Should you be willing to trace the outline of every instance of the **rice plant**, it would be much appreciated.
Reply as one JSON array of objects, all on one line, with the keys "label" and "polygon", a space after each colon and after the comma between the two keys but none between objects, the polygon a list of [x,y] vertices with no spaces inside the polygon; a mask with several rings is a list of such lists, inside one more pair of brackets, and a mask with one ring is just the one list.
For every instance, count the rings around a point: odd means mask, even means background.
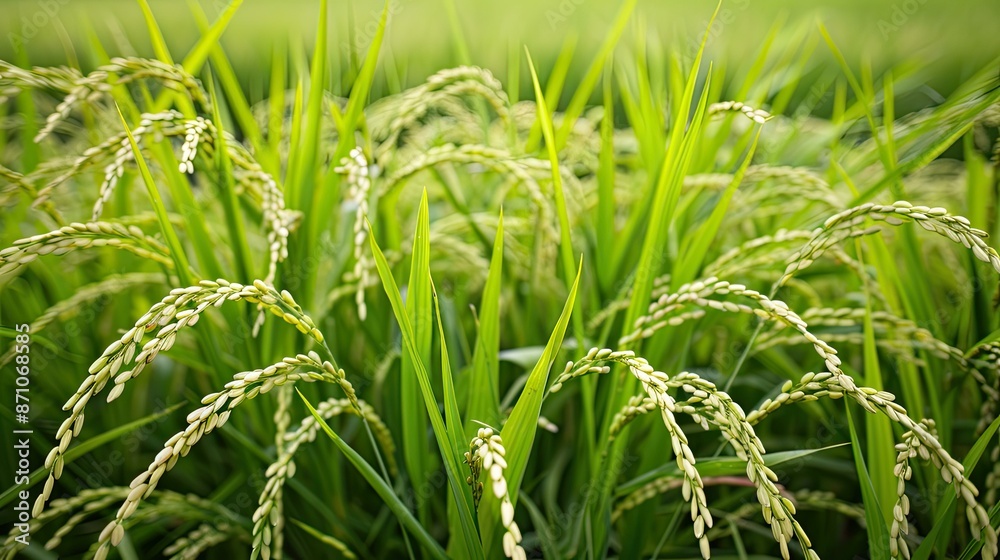
[{"label": "rice plant", "polygon": [[[904,64],[881,71],[849,59],[821,21],[782,22],[738,65],[713,55],[718,7],[699,37],[666,44],[649,32],[635,0],[621,4],[593,58],[581,61],[571,40],[552,62],[519,44],[509,48],[506,77],[468,59],[416,81],[397,65],[386,35],[394,5],[384,4],[364,51],[339,56],[327,1],[317,2],[315,42],[307,54],[283,44],[250,75],[239,75],[219,41],[242,3],[230,1],[213,20],[191,2],[199,37],[183,57],[174,57],[149,4],[138,2],[152,51],[143,56],[91,34],[87,64],[68,51],[64,66],[0,61],[0,206],[0,286],[3,386],[12,395],[2,417],[34,451],[5,459],[15,482],[0,495],[9,529],[0,557],[343,558],[997,558],[1000,465],[1000,255],[995,248],[1000,118],[997,60],[964,74],[945,96],[917,109],[896,109],[924,87],[920,72]],[[457,53],[468,53],[455,5],[447,1]]]}]

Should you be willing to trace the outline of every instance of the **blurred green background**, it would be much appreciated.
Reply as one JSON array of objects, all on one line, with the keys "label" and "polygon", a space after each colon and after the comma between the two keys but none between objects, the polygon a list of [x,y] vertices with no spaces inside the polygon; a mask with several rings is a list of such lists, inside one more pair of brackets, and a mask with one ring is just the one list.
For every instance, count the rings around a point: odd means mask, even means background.
[{"label": "blurred green background", "polygon": [[[786,34],[812,34],[819,38],[816,22],[822,20],[853,65],[869,56],[877,73],[898,65],[913,65],[925,86],[944,96],[962,79],[1000,55],[1000,2],[996,0],[847,0],[819,3],[784,0],[726,0],[713,30],[708,57],[731,67],[749,63],[771,29],[779,25]],[[391,14],[387,45],[383,52],[383,77],[375,96],[393,87],[418,84],[434,71],[468,61],[491,70],[506,82],[507,59],[522,43],[530,48],[545,75],[568,40],[576,43],[569,84],[587,67],[621,3],[605,0],[389,0]],[[0,2],[0,58],[21,64],[46,65],[65,64],[70,47],[84,69],[93,65],[88,58],[90,40],[98,36],[111,55],[153,55],[138,3],[127,0],[4,0]],[[310,0],[246,0],[223,38],[225,48],[252,97],[263,92],[272,49],[276,43],[292,45],[292,59],[304,60],[313,40],[318,3]],[[690,49],[690,41],[704,30],[716,3],[710,1],[640,0],[631,26],[619,48],[631,47],[629,35],[645,29],[654,46]],[[375,0],[350,0],[331,5],[331,49],[338,49],[343,62],[368,45],[383,3]],[[149,0],[174,55],[180,58],[195,41],[199,31],[191,12],[193,0]],[[198,5],[212,19],[228,4],[225,0],[199,0]],[[817,68],[822,68],[830,53],[820,39],[814,59]],[[467,44],[467,57],[457,45]],[[17,51],[22,44],[27,58]]]}]

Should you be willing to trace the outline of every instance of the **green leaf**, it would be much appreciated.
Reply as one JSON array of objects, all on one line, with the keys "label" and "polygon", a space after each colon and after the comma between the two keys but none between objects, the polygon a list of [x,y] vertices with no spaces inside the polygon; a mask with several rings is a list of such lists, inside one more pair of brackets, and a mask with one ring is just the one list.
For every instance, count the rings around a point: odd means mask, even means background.
[{"label": "green leaf", "polygon": [[[598,203],[596,209],[596,226],[597,262],[612,262],[614,257],[615,240],[615,216],[616,208],[614,192],[616,166],[614,149],[614,103],[612,90],[613,72],[610,62],[605,72],[603,88],[603,102],[604,112],[601,123],[601,143],[597,176]],[[599,266],[596,273],[603,293],[608,291],[613,284],[615,271],[612,267]]]},{"label": "green leaf", "polygon": [[220,105],[214,83],[210,78],[207,87],[210,93],[213,109],[213,119],[215,124],[220,146],[215,151],[215,162],[219,183],[227,228],[229,232],[229,239],[234,255],[237,269],[245,281],[249,282],[256,277],[253,271],[251,252],[247,241],[247,237],[233,180],[231,163],[228,150],[224,147],[225,141],[223,122],[220,111]]},{"label": "green leaf", "polygon": [[[551,119],[553,115],[547,107],[557,108],[570,69],[573,56],[576,46],[577,38],[575,34],[571,33],[566,37],[552,69],[547,78],[544,93],[541,97],[545,100],[546,107],[545,114],[547,119]],[[546,119],[538,118],[533,124],[525,144],[525,152],[532,153],[538,149],[540,140],[542,136],[542,122]]]},{"label": "green leaf", "polygon": [[869,546],[869,555],[872,560],[889,560],[889,540],[890,536],[883,517],[876,490],[865,463],[860,444],[858,435],[849,405],[845,401],[845,411],[851,436],[851,442],[859,484],[861,488],[864,506]]},{"label": "green leaf", "polygon": [[462,24],[458,14],[456,5],[454,0],[443,0],[444,5],[449,24],[449,27],[458,59],[462,65],[470,65],[473,63],[469,51]]},{"label": "green leaf", "polygon": [[148,33],[156,56],[160,61],[170,65],[174,64],[173,60],[170,54],[162,33],[157,23],[147,0],[138,0],[147,28]]},{"label": "green leaf", "polygon": [[[412,257],[405,304],[407,315],[412,326],[418,356],[405,352],[401,355],[400,408],[402,417],[403,447],[404,458],[413,486],[419,488],[430,480],[432,469],[426,437],[427,431],[427,415],[420,393],[414,361],[419,360],[425,371],[431,371],[431,348],[433,328],[432,301],[430,275],[429,213],[426,189],[422,195],[418,213],[417,226],[413,240]],[[418,516],[423,524],[429,521],[429,502],[425,500],[418,505]]]},{"label": "green leaf", "polygon": [[[220,44],[216,43],[212,47],[209,55],[215,75],[225,96],[235,122],[256,152],[263,153],[265,148],[262,134],[234,70]],[[189,7],[202,34],[208,33],[210,29],[209,23],[200,4],[195,1],[190,1]]]},{"label": "green leaf", "polygon": [[[695,466],[702,477],[711,477],[745,475],[747,462],[736,457],[721,457],[719,458],[699,459]],[[676,464],[671,462],[641,475],[618,486],[615,490],[615,496],[623,496],[631,493],[657,479],[683,475]],[[772,467],[789,462],[803,459],[814,454],[849,445],[845,442],[820,448],[770,453],[763,454],[764,461],[767,466]]]},{"label": "green leaf", "polygon": [[552,332],[542,355],[530,373],[524,389],[517,401],[501,433],[507,452],[508,467],[505,472],[512,501],[516,503],[517,496],[531,450],[543,396],[547,385],[549,371],[560,350],[576,300],[582,268],[581,261],[561,314]]},{"label": "green leaf", "polygon": [[[871,462],[869,471],[878,500],[881,505],[884,524],[889,527],[893,520],[893,510],[896,498],[896,479],[894,473],[896,462],[891,421],[887,416],[879,414],[865,416],[868,457]],[[863,330],[864,385],[880,390],[884,388],[876,343],[875,332],[872,317],[872,296],[867,275],[864,282],[866,294]],[[864,266],[863,254],[861,240],[856,240],[858,261]]]},{"label": "green leaf", "polygon": [[[238,9],[241,5],[243,0],[232,0],[216,21],[208,28],[203,30],[197,42],[185,57],[181,65],[186,72],[193,75],[198,75],[210,53],[218,47],[219,40]],[[154,105],[154,112],[165,110],[169,105],[172,90],[165,90],[160,93]],[[192,10],[201,10],[194,0],[189,0],[189,6],[193,5]]]},{"label": "green leaf", "polygon": [[[447,342],[437,293],[431,281],[441,354],[441,375],[443,391],[445,419],[451,445],[458,456],[462,456],[471,438],[465,439],[462,427],[462,420],[458,405]],[[460,508],[456,502],[454,496],[449,496],[447,512],[448,516],[449,534],[458,536],[462,531],[462,521],[460,517]],[[464,558],[474,555],[468,550],[466,541],[455,539],[448,546],[457,546],[462,548],[450,552],[454,556]],[[467,500],[466,509],[471,512],[475,505],[470,494],[464,493]],[[429,267],[425,272],[430,279]]]},{"label": "green leaf", "polygon": [[[691,152],[697,139],[700,126],[697,111],[689,126],[685,127],[691,107],[702,58],[709,34],[706,30],[678,104],[673,112],[674,116],[666,151],[654,188],[652,206],[648,222],[649,226],[644,237],[641,254],[625,324],[633,324],[647,306],[652,287],[652,281],[659,267],[654,264],[663,252],[667,230],[672,220],[687,169],[685,154]],[[699,102],[699,109],[707,103],[708,83]],[[718,12],[718,6],[709,23],[709,30]]]},{"label": "green leaf", "polygon": [[[532,59],[526,48],[526,53],[536,98],[537,118],[541,124],[551,168],[553,188],[560,227],[560,253],[564,275],[564,281],[569,285],[574,265],[572,241],[570,235],[570,226],[559,166],[558,156],[551,119]],[[578,318],[582,326],[582,316]]]},{"label": "green leaf", "polygon": [[346,553],[350,552],[353,555],[346,543],[343,542],[330,535],[323,533],[317,529],[300,521],[291,517],[290,521],[295,525],[307,533],[321,542],[342,553]]},{"label": "green leaf", "polygon": [[[174,61],[169,51],[162,33],[147,0],[138,0],[152,45],[156,56],[158,60],[173,67]],[[182,113],[192,118],[195,114],[191,101],[183,94],[171,91],[166,93],[166,99],[173,98],[177,101]]]},{"label": "green leaf", "polygon": [[[707,26],[681,94],[671,98],[678,102],[672,108],[672,120],[669,141],[651,192],[652,199],[648,216],[637,212],[648,226],[643,237],[628,309],[625,316],[625,325],[632,325],[648,306],[654,278],[659,272],[666,247],[667,235],[691,159],[701,135],[710,91],[710,71],[692,119],[688,121],[704,50],[713,24],[721,6],[720,2]],[[603,440],[600,452],[594,454],[591,485],[599,489],[596,497],[589,505],[587,513],[591,519],[607,519],[614,476],[619,470],[627,437],[617,437],[609,450],[607,440]],[[602,405],[605,411],[601,426],[601,433],[606,433],[615,412],[620,410],[630,396],[636,393],[637,381],[630,375],[623,379],[612,377]],[[603,550],[607,545],[608,523],[602,522],[594,525],[587,544],[597,550]],[[631,223],[635,229],[639,227],[638,220]],[[627,243],[631,242],[630,235],[625,238]],[[608,463],[602,463],[608,457]]]},{"label": "green leaf", "polygon": [[637,4],[637,0],[626,0],[621,6],[609,32],[579,85],[578,84],[563,116],[563,122],[555,138],[555,145],[557,149],[562,149],[566,144],[573,126],[586,107],[588,101],[600,78],[602,70],[611,58],[614,50]]},{"label": "green leaf", "polygon": [[735,174],[732,180],[715,204],[709,217],[689,239],[694,239],[678,259],[678,263],[674,268],[674,279],[672,283],[679,285],[693,281],[698,273],[721,226],[732,199],[738,189],[753,158],[762,130],[758,129],[757,133],[742,163]]},{"label": "green leaf", "polygon": [[389,485],[369,463],[331,429],[327,423],[300,391],[296,389],[305,406],[321,428],[371,486],[401,523],[434,558],[447,559],[445,551],[418,521],[407,508]]},{"label": "green leaf", "polygon": [[[160,172],[164,179],[174,206],[182,217],[183,230],[187,233],[189,239],[198,240],[206,240],[212,238],[208,228],[208,223],[194,194],[186,175],[179,170],[179,162],[168,139],[149,145],[149,149],[160,168]],[[203,274],[211,278],[219,278],[224,274],[216,252],[210,243],[191,243],[198,264]]]},{"label": "green leaf", "polygon": [[[525,386],[500,434],[506,449],[507,468],[504,472],[511,501],[516,506],[519,491],[533,446],[543,398],[547,384],[550,369],[560,350],[575,304],[582,266],[582,259],[561,314],[550,336],[544,351],[529,375]],[[479,509],[480,528],[486,550],[493,550],[500,546],[500,509],[498,501],[490,492],[484,492]]]},{"label": "green leaf", "polygon": [[400,294],[387,261],[377,243],[374,233],[368,237],[378,273],[402,333],[404,350],[411,356],[427,413],[430,419],[435,438],[445,464],[445,469],[453,499],[457,503],[462,524],[462,533],[467,549],[473,552],[475,558],[482,560],[482,547],[476,535],[475,524],[469,504],[471,496],[465,481],[462,467],[463,463],[454,449],[435,397],[428,372],[421,359],[414,332]]},{"label": "green leaf", "polygon": [[500,301],[503,271],[503,254],[504,242],[503,215],[501,211],[496,232],[490,266],[481,301],[478,316],[478,335],[474,352],[470,375],[465,432],[468,440],[472,439],[480,426],[476,422],[480,422],[493,426],[500,426],[499,395],[499,369]]},{"label": "green leaf", "polygon": [[223,33],[241,5],[244,0],[230,0],[229,4],[207,31],[202,32],[197,42],[181,63],[183,67],[189,74],[197,74],[212,51],[216,48]]},{"label": "green leaf", "polygon": [[[299,156],[294,170],[289,169],[289,177],[294,178],[294,182],[288,181],[289,202],[297,209],[308,210],[313,202],[313,194],[319,174],[318,163],[320,144],[320,133],[323,120],[323,102],[327,68],[328,4],[327,0],[321,0],[319,4],[319,14],[317,24],[317,34],[313,49],[313,57],[310,70],[308,94],[304,116],[305,125],[297,151]],[[307,212],[305,216],[307,223],[313,219],[314,212]]]},{"label": "green leaf", "polygon": [[[389,14],[390,2],[386,0],[373,38],[360,71],[352,87],[343,119],[343,125],[339,132],[339,140],[332,161],[339,162],[354,146],[355,133],[363,117],[363,113],[374,80],[380,51],[384,36]],[[332,208],[336,206],[338,189],[327,188],[318,190],[315,195],[312,208]],[[310,239],[318,240],[321,232],[331,224],[326,220],[316,220],[310,228],[304,230],[310,233]]]},{"label": "green leaf", "polygon": [[165,207],[155,182],[123,115],[116,104],[121,122],[129,141],[135,160],[148,193],[166,243],[171,253],[171,257],[175,264],[175,269],[182,284],[186,286],[194,285],[183,247],[171,223]]}]

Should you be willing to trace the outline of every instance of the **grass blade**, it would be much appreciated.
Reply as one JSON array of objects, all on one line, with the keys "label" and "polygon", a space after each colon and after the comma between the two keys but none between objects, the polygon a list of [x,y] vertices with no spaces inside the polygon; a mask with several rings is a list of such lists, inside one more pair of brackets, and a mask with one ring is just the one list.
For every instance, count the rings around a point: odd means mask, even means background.
[{"label": "grass blade", "polygon": [[[581,262],[561,314],[550,336],[544,351],[529,375],[525,386],[500,434],[506,448],[507,468],[504,473],[511,501],[516,506],[519,491],[533,446],[543,399],[550,369],[560,350],[575,304],[582,266]],[[490,492],[484,492],[479,511],[480,527],[483,537],[483,543],[487,550],[496,550],[499,546],[502,529],[500,523],[500,508],[496,498]]]},{"label": "grass blade", "polygon": [[[430,276],[429,212],[426,190],[422,195],[418,213],[417,226],[414,234],[410,272],[407,288],[405,306],[413,332],[418,356],[403,352],[401,357],[400,406],[402,417],[403,446],[404,458],[413,486],[419,488],[430,480],[432,469],[426,438],[427,428],[427,418],[417,379],[415,360],[420,360],[425,371],[431,371],[431,347],[433,328]],[[418,518],[425,524],[429,518],[429,502],[425,500],[418,504]]]},{"label": "grass blade", "polygon": [[637,0],[626,0],[621,6],[608,34],[605,38],[599,51],[592,61],[579,85],[578,84],[563,116],[564,120],[558,132],[555,136],[555,145],[557,149],[562,149],[565,145],[575,122],[583,112],[597,84],[603,70],[612,56],[614,50],[637,4]]},{"label": "grass blade", "polygon": [[694,240],[681,255],[674,269],[674,283],[678,285],[694,280],[720,228],[731,201],[742,181],[755,153],[760,136],[762,130],[758,130],[744,160],[735,174],[732,181],[716,202],[708,219],[688,238]]},{"label": "grass blade", "polygon": [[475,524],[469,505],[471,501],[471,494],[466,487],[461,461],[453,448],[432,387],[429,375],[422,362],[415,335],[399,291],[384,255],[375,240],[375,235],[370,235],[369,239],[378,273],[402,333],[404,349],[411,356],[422,396],[432,427],[438,447],[444,460],[446,472],[452,496],[458,506],[466,547],[473,552],[475,558],[482,559],[482,547],[476,535]]},{"label": "grass blade", "polygon": [[[890,527],[893,521],[893,508],[896,498],[895,487],[896,481],[893,470],[896,465],[892,427],[888,417],[879,415],[865,417],[868,455],[871,465],[869,472],[882,510],[883,522]],[[867,276],[864,280],[866,296],[863,329],[863,344],[864,382],[866,386],[881,390],[884,386],[876,343],[875,330],[872,317],[872,290]],[[857,256],[860,263],[864,265],[862,245],[861,240],[856,240]]]},{"label": "grass blade", "polygon": [[[234,253],[236,268],[244,279],[256,278],[253,271],[252,258],[236,192],[232,175],[232,165],[227,148],[221,147],[215,151],[215,164],[218,175],[218,186],[222,192],[220,197],[223,205],[230,243]],[[220,105],[214,82],[210,79],[207,87],[210,92],[213,109],[213,117],[220,145],[225,143],[224,129],[220,109]]]},{"label": "grass blade", "polygon": [[171,253],[171,257],[175,264],[175,269],[182,284],[188,286],[194,283],[183,247],[171,223],[155,182],[123,115],[119,107],[118,112],[123,127],[127,136],[137,165],[159,223],[162,234]]},{"label": "grass blade", "polygon": [[866,515],[869,550],[869,555],[872,560],[889,560],[889,533],[882,514],[882,508],[879,503],[878,494],[869,475],[861,449],[858,434],[849,405],[845,401],[845,408],[849,427],[856,470],[861,488]]},{"label": "grass blade", "polygon": [[[373,84],[380,51],[385,33],[390,8],[389,0],[386,0],[375,32],[359,74],[352,87],[343,119],[343,126],[339,132],[339,143],[331,161],[338,162],[354,147],[355,134],[363,117],[363,111]],[[329,209],[335,206],[338,189],[325,188],[315,192],[315,199],[309,199],[315,204],[311,207]],[[310,228],[306,226],[305,231],[309,232],[311,240],[318,240],[321,232],[330,225],[327,221],[317,219]]]},{"label": "grass blade", "polygon": [[[235,122],[254,150],[259,153],[265,153],[265,145],[262,134],[243,91],[243,89],[233,68],[220,45],[216,43],[211,50],[209,55],[212,66]],[[190,2],[189,7],[201,32],[206,34],[210,28],[206,15],[198,2]]]},{"label": "grass blade", "polygon": [[474,437],[479,427],[477,421],[493,426],[500,426],[499,395],[499,371],[500,301],[503,271],[503,253],[504,243],[503,216],[501,212],[498,222],[489,271],[481,300],[478,316],[478,324],[479,330],[473,357],[466,413],[465,435],[469,441]]},{"label": "grass blade", "polygon": [[243,0],[230,0],[229,3],[209,29],[201,34],[198,41],[182,62],[182,66],[189,74],[197,74],[210,54],[218,45],[219,40],[234,16],[242,4]]},{"label": "grass blade", "polygon": [[447,555],[437,542],[417,520],[378,472],[356,451],[334,432],[301,392],[297,390],[300,397],[310,413],[324,432],[334,443],[383,500],[407,531],[409,531],[433,558],[446,559]]}]

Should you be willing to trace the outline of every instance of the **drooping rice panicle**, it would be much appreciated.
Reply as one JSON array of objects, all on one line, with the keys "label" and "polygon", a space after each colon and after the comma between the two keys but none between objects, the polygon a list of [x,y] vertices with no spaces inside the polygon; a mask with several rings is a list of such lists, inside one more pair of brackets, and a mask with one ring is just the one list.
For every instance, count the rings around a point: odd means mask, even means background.
[{"label": "drooping rice panicle", "polygon": [[656,371],[643,360],[633,359],[628,366],[633,375],[638,378],[650,399],[654,400],[660,408],[662,420],[670,436],[672,449],[678,468],[683,475],[682,494],[685,501],[690,503],[691,517],[694,524],[694,536],[698,540],[701,554],[706,560],[710,557],[709,542],[705,534],[706,530],[711,528],[713,522],[704,491],[704,484],[700,474],[695,467],[696,460],[689,446],[687,437],[674,417],[675,401],[667,392],[667,387],[664,382],[665,376]]},{"label": "drooping rice panicle", "polygon": [[0,251],[0,276],[11,275],[40,256],[49,255],[62,255],[75,250],[102,247],[111,247],[121,249],[170,268],[174,266],[167,247],[154,238],[148,236],[138,227],[109,222],[96,221],[87,223],[76,222],[53,231],[17,240],[11,246]]},{"label": "drooping rice panicle", "polygon": [[[45,549],[52,550],[59,546],[63,538],[88,517],[96,514],[127,496],[129,489],[118,487],[105,487],[93,489],[84,489],[72,497],[53,500],[47,509],[40,515],[33,517],[33,530],[38,531],[56,519],[63,516],[69,516],[52,537],[45,544]],[[18,551],[24,548],[24,544],[15,539],[21,533],[13,527],[0,548],[0,560],[9,560],[15,557]]]},{"label": "drooping rice panicle", "polygon": [[[109,402],[122,395],[126,382],[137,377],[159,352],[169,350],[174,344],[178,331],[196,324],[204,311],[211,307],[219,307],[227,301],[240,300],[261,305],[321,344],[324,337],[287,291],[278,292],[259,280],[248,286],[220,279],[216,281],[203,281],[197,286],[176,289],[155,305],[115,342],[111,344],[89,369],[89,374],[76,392],[62,408],[71,414],[60,426],[56,434],[57,445],[48,453],[44,467],[50,471],[43,490],[36,499],[33,511],[36,516],[43,511],[55,481],[61,476],[64,465],[64,456],[74,437],[78,435],[83,426],[85,408],[90,399],[100,393],[108,381],[113,381],[113,388],[108,397]],[[147,332],[160,326],[156,334],[139,349],[139,345]],[[135,361],[135,366],[121,372]]]},{"label": "drooping rice panicle", "polygon": [[784,283],[796,273],[810,266],[815,259],[831,246],[838,244],[848,237],[866,233],[871,229],[863,227],[868,220],[879,221],[894,225],[912,221],[925,230],[941,235],[968,248],[977,259],[988,263],[1000,273],[1000,255],[983,240],[989,235],[985,231],[972,227],[968,219],[948,213],[946,209],[938,207],[915,206],[905,201],[897,201],[890,205],[868,203],[846,210],[828,218],[821,227],[813,231],[813,238],[798,251],[789,257],[785,273],[780,283]]},{"label": "drooping rice panicle", "polygon": [[555,212],[548,197],[541,187],[537,176],[546,177],[552,175],[548,162],[534,158],[516,157],[506,150],[475,144],[467,144],[461,145],[445,144],[432,147],[417,154],[403,166],[392,171],[381,184],[380,197],[390,192],[406,179],[422,170],[446,163],[477,165],[511,177],[514,182],[524,187],[537,212],[536,229],[539,235],[538,244],[540,252],[538,260],[542,263],[550,263],[554,262],[558,240],[558,233],[555,222]]},{"label": "drooping rice panicle", "polygon": [[[991,558],[996,557],[997,533],[990,525],[981,523],[986,511],[975,499],[979,492],[965,476],[962,464],[952,458],[935,437],[922,424],[911,419],[903,407],[894,402],[896,397],[890,393],[856,385],[853,379],[840,369],[840,360],[835,349],[809,331],[806,323],[782,302],[774,300],[744,286],[710,278],[683,286],[675,293],[662,296],[650,306],[648,313],[637,321],[633,333],[623,338],[622,343],[652,336],[659,329],[678,322],[683,316],[665,317],[690,303],[699,307],[739,313],[750,313],[771,321],[778,321],[795,329],[814,346],[817,353],[824,359],[828,372],[805,374],[798,384],[787,382],[776,399],[766,399],[759,409],[752,411],[746,418],[748,424],[755,424],[784,404],[812,400],[825,396],[833,398],[849,396],[869,412],[884,414],[912,434],[930,453],[931,460],[940,471],[944,481],[955,484],[956,492],[965,501],[972,534],[982,535],[986,543],[984,557]],[[715,294],[745,296],[761,306],[756,308],[727,301],[710,300],[705,298]]]},{"label": "drooping rice panicle", "polygon": [[[766,465],[763,458],[764,448],[740,407],[724,392],[717,389],[714,384],[692,373],[684,372],[672,377],[653,369],[644,358],[635,357],[634,352],[592,348],[584,358],[575,363],[569,363],[550,389],[558,391],[568,380],[591,373],[607,373],[607,366],[597,366],[596,363],[613,361],[624,364],[642,384],[648,399],[660,408],[664,423],[671,434],[672,443],[678,466],[684,478],[683,491],[685,500],[691,503],[691,513],[703,557],[709,558],[709,547],[705,532],[712,524],[700,476],[694,466],[695,458],[687,444],[687,437],[677,423],[674,414],[679,413],[690,415],[706,430],[711,425],[718,427],[741,459],[747,462],[747,475],[757,489],[757,496],[766,519],[785,559],[789,558],[788,543],[794,535],[806,551],[812,554],[810,540],[794,518],[794,506],[781,496],[775,484],[777,477]],[[635,409],[619,417],[617,424],[622,425],[646,410],[645,401],[633,399]],[[679,402],[669,394],[669,390],[678,390],[691,394],[690,400]]]},{"label": "drooping rice panicle", "polygon": [[[954,486],[958,497],[965,503],[967,517],[973,534],[984,540],[983,557],[989,559],[997,557],[997,533],[989,523],[986,511],[976,499],[980,492],[965,475],[963,465],[951,457],[931,431],[933,424],[925,420],[918,422],[911,419],[903,407],[894,402],[895,396],[890,393],[869,388],[856,386],[852,380],[837,368],[837,373],[806,373],[797,385],[788,380],[775,400],[768,399],[757,409],[748,414],[747,420],[755,424],[782,406],[794,403],[815,400],[823,396],[834,398],[849,396],[870,412],[884,414],[905,429],[904,442],[897,445],[898,459],[896,473],[901,487],[905,485],[909,459],[917,455],[933,464],[945,482]],[[898,518],[904,508],[904,498],[900,497],[896,507],[900,510],[894,513],[898,525],[895,530],[896,547],[904,556],[902,535],[906,534],[907,524]],[[896,494],[901,497],[903,490],[899,489]]]},{"label": "drooping rice panicle", "polygon": [[[485,100],[502,121],[508,119],[508,111],[509,102],[503,87],[489,71],[478,67],[462,66],[451,69],[447,69],[430,76],[424,84],[410,90],[398,97],[382,103],[388,117],[385,125],[379,125],[378,120],[372,125],[375,129],[375,136],[381,140],[381,145],[388,149],[395,147],[401,135],[435,107],[461,96],[472,95]],[[388,112],[388,104],[392,110]]]},{"label": "drooping rice panicle", "polygon": [[[887,311],[871,311],[871,319],[874,327],[878,332],[877,345],[894,351],[909,348],[911,352],[916,349],[927,350],[937,357],[952,360],[965,370],[975,366],[996,368],[997,364],[982,360],[970,361],[963,351],[935,338],[933,334],[913,321],[899,317]],[[799,316],[813,328],[837,328],[839,332],[823,336],[825,340],[855,340],[846,337],[850,334],[859,334],[866,314],[866,309],[853,307],[837,308],[824,307],[807,309]],[[805,339],[801,337],[781,337],[777,336],[787,327],[776,323],[771,329],[761,333],[755,345],[756,352],[778,344],[796,343]],[[844,333],[841,329],[851,327],[859,329],[859,333]]]},{"label": "drooping rice panicle", "polygon": [[[623,343],[640,338],[647,338],[660,329],[670,324],[671,319],[662,318],[690,302],[698,306],[730,312],[752,313],[770,321],[777,321],[792,327],[811,343],[816,351],[824,360],[828,372],[805,374],[797,385],[788,380],[775,400],[768,399],[757,409],[745,416],[748,423],[755,424],[785,404],[818,399],[824,396],[834,398],[849,396],[870,413],[882,413],[911,433],[924,448],[930,450],[930,459],[940,471],[945,482],[954,484],[958,495],[965,501],[972,534],[982,535],[985,540],[984,557],[993,558],[997,553],[997,532],[988,524],[981,523],[986,511],[975,499],[979,492],[965,476],[962,464],[951,457],[938,440],[921,423],[911,419],[904,408],[895,402],[895,396],[888,392],[858,386],[852,377],[840,370],[841,361],[835,349],[809,331],[806,322],[781,301],[771,299],[744,286],[710,278],[681,287],[677,293],[663,296],[650,306],[649,313],[638,320],[632,333],[623,339]],[[760,306],[755,308],[727,301],[708,300],[704,298],[714,294],[746,296]]]},{"label": "drooping rice panicle", "polygon": [[4,92],[5,97],[9,97],[21,91],[32,89],[45,90],[52,92],[67,93],[75,87],[76,82],[83,78],[83,74],[77,69],[65,66],[21,68],[9,62],[0,60],[0,91]]},{"label": "drooping rice panicle", "polygon": [[759,124],[763,124],[772,117],[768,112],[761,109],[756,109],[742,102],[736,101],[725,101],[711,104],[708,108],[708,113],[713,115],[731,112],[740,113],[752,121]]},{"label": "drooping rice panicle", "polygon": [[[62,543],[63,539],[75,532],[85,523],[89,524],[97,520],[105,511],[128,497],[132,490],[128,487],[110,486],[83,490],[71,497],[54,499],[43,513],[32,520],[32,531],[39,533],[59,520],[59,524],[54,533],[45,543],[44,548],[50,551],[56,550]],[[167,517],[182,519],[208,519],[232,527],[230,537],[249,541],[249,533],[238,524],[239,515],[222,505],[191,494],[183,494],[161,489],[152,499],[144,502],[132,519],[153,519]],[[9,560],[26,546],[15,538],[21,533],[14,527],[0,547],[0,559]]]},{"label": "drooping rice panicle", "polygon": [[204,92],[197,80],[181,67],[167,64],[154,59],[132,58],[113,58],[110,63],[100,67],[86,76],[81,76],[74,81],[72,88],[66,91],[66,96],[53,113],[48,116],[45,126],[39,131],[34,140],[39,142],[46,138],[60,122],[66,119],[75,106],[81,103],[93,104],[97,101],[109,95],[114,87],[142,80],[147,80],[172,90],[185,93],[204,110],[210,109],[210,105]]},{"label": "drooping rice panicle", "polygon": [[[836,495],[830,492],[810,490],[806,489],[792,492],[786,496],[796,505],[797,510],[830,511],[854,520],[862,527],[866,525],[864,508],[856,504],[846,502],[836,499]],[[733,525],[756,514],[756,504],[746,504],[728,512],[724,516],[720,517],[716,525],[709,533],[710,541],[734,534]]]},{"label": "drooping rice panicle", "polygon": [[[139,125],[132,129],[132,135],[141,149],[147,135],[182,139],[179,168],[182,173],[195,173],[194,162],[199,152],[210,158],[219,145],[224,145],[233,164],[234,178],[244,193],[256,196],[260,203],[269,253],[268,272],[264,279],[268,284],[273,284],[278,264],[288,257],[288,238],[300,215],[285,208],[284,194],[275,181],[260,165],[246,149],[227,132],[220,139],[212,122],[201,117],[188,120],[178,111],[166,111],[158,113],[146,113],[141,116]],[[124,133],[117,133],[104,141],[87,149],[78,157],[61,167],[48,167],[43,170],[45,175],[52,175],[34,198],[34,205],[48,205],[50,197],[55,188],[93,166],[104,165],[104,178],[92,213],[94,221],[101,215],[127,165],[134,162],[130,141]]]},{"label": "drooping rice panicle", "polygon": [[624,426],[639,416],[657,409],[658,405],[655,401],[644,395],[635,395],[629,399],[629,402],[613,417],[609,431],[608,437],[612,440],[617,436]]},{"label": "drooping rice panicle", "polygon": [[347,383],[343,370],[337,370],[331,363],[322,361],[316,352],[286,358],[266,368],[236,374],[224,390],[205,396],[202,400],[203,406],[191,412],[187,418],[188,424],[187,428],[168,439],[161,451],[145,470],[136,477],[129,486],[131,490],[114,518],[101,533],[95,559],[100,560],[107,557],[111,547],[116,546],[123,540],[125,531],[124,522],[133,514],[141,501],[152,494],[163,475],[174,467],[180,457],[185,456],[202,437],[225,424],[233,410],[242,403],[288,383],[321,381],[339,384],[343,387]]}]

